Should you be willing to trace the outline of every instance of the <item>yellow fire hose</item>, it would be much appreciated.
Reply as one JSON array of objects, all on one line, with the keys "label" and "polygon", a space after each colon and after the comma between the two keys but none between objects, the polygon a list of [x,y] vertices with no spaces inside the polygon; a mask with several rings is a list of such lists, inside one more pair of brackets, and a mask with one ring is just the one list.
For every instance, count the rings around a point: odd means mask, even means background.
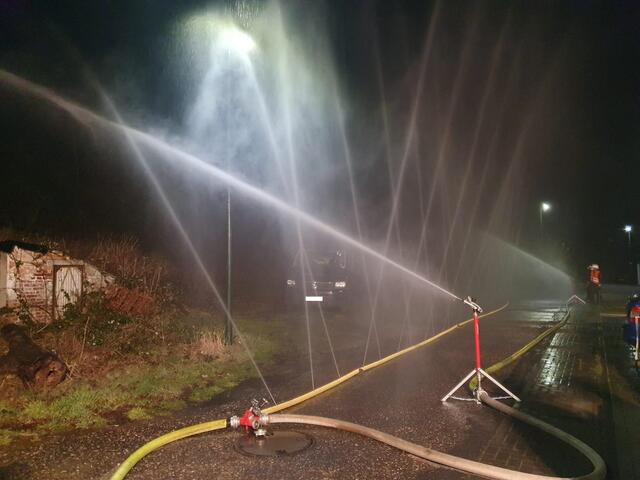
[{"label": "yellow fire hose", "polygon": [[[521,348],[504,359],[492,365],[486,369],[486,373],[493,374],[516,360],[526,353],[548,336],[554,333],[567,323],[567,321],[570,316],[571,311],[568,309],[563,318],[558,323],[544,331],[530,342],[525,345]],[[477,377],[474,377],[469,383],[468,387],[472,392],[477,388]]]},{"label": "yellow fire hose", "polygon": [[[406,348],[348,373],[324,385],[302,395],[263,410],[267,414],[278,412],[304,402],[334,388],[361,373],[382,365],[400,356],[434,342],[444,336],[463,326],[472,322],[472,318],[455,325],[415,345]],[[227,428],[227,419],[219,419],[198,424],[173,431],[152,440],[136,450],[121,464],[109,480],[123,480],[128,473],[144,456],[165,445],[190,436]],[[499,308],[481,315],[481,318],[495,314],[505,309],[509,304],[507,303]]]},{"label": "yellow fire hose", "polygon": [[[420,343],[353,371],[313,391],[264,410],[260,420],[261,425],[280,423],[294,423],[321,426],[343,430],[363,435],[430,461],[470,473],[497,480],[570,480],[564,478],[531,474],[507,469],[462,458],[427,448],[371,428],[340,420],[306,415],[272,414],[303,402],[338,385],[364,371],[374,368],[408,352],[432,342],[471,321],[471,319],[454,326]],[[571,478],[575,480],[603,480],[606,475],[606,467],[600,455],[584,443],[571,435],[553,426],[493,399],[485,392],[480,392],[479,399],[487,405],[544,431],[569,444],[588,458],[593,466],[593,470],[585,475]],[[157,438],[139,448],[124,461],[110,479],[119,480],[123,479],[139,460],[152,451],[171,442],[197,434],[226,428],[230,425],[227,419],[221,419],[180,429]],[[544,338],[554,332],[566,322],[568,313],[562,321],[542,334],[506,359],[493,366],[495,371],[518,358]],[[508,304],[484,315],[491,315],[505,308]]]}]

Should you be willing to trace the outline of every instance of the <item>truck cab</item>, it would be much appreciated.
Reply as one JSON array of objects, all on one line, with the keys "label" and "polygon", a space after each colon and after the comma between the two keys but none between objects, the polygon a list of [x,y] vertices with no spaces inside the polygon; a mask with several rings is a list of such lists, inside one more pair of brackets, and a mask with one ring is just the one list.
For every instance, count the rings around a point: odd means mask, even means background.
[{"label": "truck cab", "polygon": [[287,306],[291,307],[301,305],[305,302],[310,303],[315,303],[328,307],[340,308],[344,306],[348,295],[349,279],[346,254],[342,249],[326,250],[306,250],[299,250],[294,258],[288,271],[285,288],[285,299]]}]

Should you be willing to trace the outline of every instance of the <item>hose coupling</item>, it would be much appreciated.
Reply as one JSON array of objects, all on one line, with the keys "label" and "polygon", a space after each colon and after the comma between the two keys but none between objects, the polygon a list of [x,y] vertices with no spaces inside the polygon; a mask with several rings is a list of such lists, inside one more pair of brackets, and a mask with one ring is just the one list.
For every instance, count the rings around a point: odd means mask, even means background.
[{"label": "hose coupling", "polygon": [[233,415],[235,416],[230,417],[227,422],[229,427],[236,429],[240,426],[240,417]]},{"label": "hose coupling", "polygon": [[229,418],[228,423],[231,428],[245,427],[247,431],[251,430],[258,436],[264,436],[266,432],[263,427],[269,424],[269,416],[261,413],[261,407],[257,401],[253,399],[252,406],[245,411],[241,417],[233,416]]}]

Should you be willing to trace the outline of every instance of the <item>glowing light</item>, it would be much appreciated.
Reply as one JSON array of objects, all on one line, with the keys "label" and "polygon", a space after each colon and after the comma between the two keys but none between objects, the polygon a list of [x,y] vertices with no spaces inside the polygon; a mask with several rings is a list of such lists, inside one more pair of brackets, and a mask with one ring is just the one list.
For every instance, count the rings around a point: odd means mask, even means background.
[{"label": "glowing light", "polygon": [[542,202],[541,204],[541,208],[542,212],[546,212],[550,210],[551,209],[551,205],[550,204],[546,202]]},{"label": "glowing light", "polygon": [[335,288],[345,288],[346,286],[346,282],[344,281],[338,281],[340,282],[335,282]]},{"label": "glowing light", "polygon": [[201,13],[189,16],[183,19],[178,26],[178,30],[183,40],[181,41],[186,41],[189,49],[195,51],[206,45],[212,46],[215,48],[221,48],[227,52],[242,56],[247,56],[259,47],[250,34],[237,26],[234,22],[222,15],[211,13]]},{"label": "glowing light", "polygon": [[220,34],[220,40],[223,46],[229,50],[241,54],[246,55],[255,50],[256,44],[252,37],[247,33],[232,25],[231,25],[224,28]]},{"label": "glowing light", "polygon": [[630,225],[625,225],[624,227],[624,231],[627,233],[631,233],[632,231],[632,226]]}]

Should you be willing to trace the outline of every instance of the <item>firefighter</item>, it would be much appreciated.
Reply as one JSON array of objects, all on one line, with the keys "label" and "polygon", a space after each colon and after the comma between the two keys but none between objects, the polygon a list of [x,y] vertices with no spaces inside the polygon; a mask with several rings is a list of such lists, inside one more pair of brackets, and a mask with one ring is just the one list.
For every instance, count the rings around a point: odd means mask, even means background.
[{"label": "firefighter", "polygon": [[601,299],[601,289],[600,270],[598,264],[593,264],[588,267],[589,273],[589,282],[587,288],[587,298],[590,303],[599,304]]}]

